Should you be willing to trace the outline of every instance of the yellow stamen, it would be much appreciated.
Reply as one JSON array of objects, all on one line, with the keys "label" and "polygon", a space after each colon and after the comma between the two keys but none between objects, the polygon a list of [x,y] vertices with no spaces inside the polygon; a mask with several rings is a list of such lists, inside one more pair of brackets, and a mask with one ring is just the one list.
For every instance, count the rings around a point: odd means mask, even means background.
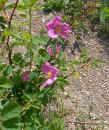
[{"label": "yellow stamen", "polygon": [[59,26],[58,25],[55,29],[56,32],[59,33],[61,32],[61,27]]},{"label": "yellow stamen", "polygon": [[52,73],[50,71],[49,73],[48,71],[47,76],[48,79],[52,77]]}]

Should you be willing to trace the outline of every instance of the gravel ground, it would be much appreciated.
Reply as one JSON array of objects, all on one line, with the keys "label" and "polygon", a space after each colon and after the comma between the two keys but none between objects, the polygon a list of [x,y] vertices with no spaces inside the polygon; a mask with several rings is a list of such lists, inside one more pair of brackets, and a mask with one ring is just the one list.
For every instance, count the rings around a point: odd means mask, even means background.
[{"label": "gravel ground", "polygon": [[[108,122],[109,120],[109,42],[107,41],[101,40],[95,36],[91,35],[89,36],[85,36],[82,40],[85,44],[85,45],[89,50],[90,54],[96,57],[97,58],[102,59],[104,62],[101,68],[94,70],[95,69],[91,69],[87,71],[81,70],[81,78],[77,80],[76,81],[73,77],[69,77],[70,85],[65,88],[65,97],[68,97],[63,101],[65,106],[66,110],[71,111],[66,117],[66,121],[68,122],[67,128],[68,126],[68,130],[75,130],[74,126],[72,123],[77,117],[81,112],[81,111],[87,113],[87,115],[90,114],[90,118],[93,120],[100,120]],[[109,130],[109,127],[107,126],[103,129],[108,130]]]}]

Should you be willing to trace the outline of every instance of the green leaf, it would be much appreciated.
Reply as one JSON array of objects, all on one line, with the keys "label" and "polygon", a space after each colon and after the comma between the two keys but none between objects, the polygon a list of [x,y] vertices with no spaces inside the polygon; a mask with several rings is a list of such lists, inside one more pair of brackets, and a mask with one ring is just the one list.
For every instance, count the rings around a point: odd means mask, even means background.
[{"label": "green leaf", "polygon": [[5,29],[3,33],[4,36],[11,36],[13,32],[11,30],[7,29]]},{"label": "green leaf", "polygon": [[34,45],[46,44],[48,42],[49,38],[45,36],[34,36],[32,39]]},{"label": "green leaf", "polygon": [[63,119],[61,119],[60,122],[60,126],[61,130],[64,130],[65,126],[65,123]]},{"label": "green leaf", "polygon": [[5,7],[6,10],[13,9],[15,7],[15,3],[12,3],[8,2]]},{"label": "green leaf", "polygon": [[100,11],[100,21],[104,23],[106,22],[107,18],[109,18],[109,8],[106,7],[104,8]]},{"label": "green leaf", "polygon": [[13,86],[13,85],[12,81],[4,77],[0,77],[0,88],[5,88],[3,89],[8,88],[12,88]]},{"label": "green leaf", "polygon": [[63,45],[65,45],[65,43],[63,39],[58,38],[59,42]]},{"label": "green leaf", "polygon": [[12,73],[13,69],[11,65],[9,65],[5,67],[3,73],[5,75],[10,75]]},{"label": "green leaf", "polygon": [[37,1],[38,0],[23,0],[24,3],[26,7],[30,7],[34,6]]},{"label": "green leaf", "polygon": [[13,62],[15,65],[19,65],[20,67],[24,67],[26,63],[24,59],[23,58],[22,54],[18,52],[19,53],[14,54],[13,59],[12,57]]},{"label": "green leaf", "polygon": [[81,54],[80,53],[80,58],[79,59],[81,63],[88,63],[90,59],[89,57],[89,53],[87,49],[85,48],[83,48]]},{"label": "green leaf", "polygon": [[63,83],[67,85],[69,84],[69,83],[66,77],[64,76],[65,77],[59,76],[61,77],[58,77],[57,81],[61,82],[59,83]]},{"label": "green leaf", "polygon": [[4,121],[17,117],[19,117],[19,115],[21,111],[20,106],[16,103],[7,103],[9,104],[5,105],[2,111],[2,115],[1,113],[2,117],[3,121]]},{"label": "green leaf", "polygon": [[41,57],[42,61],[46,61],[50,59],[50,55],[48,53],[45,49],[41,48],[42,49],[39,49],[38,53]]},{"label": "green leaf", "polygon": [[3,126],[2,130],[19,130],[20,128],[19,127],[20,123],[19,125],[19,119],[17,118],[14,118],[4,121],[2,125],[3,125]]},{"label": "green leaf", "polygon": [[91,65],[93,68],[97,68],[104,62],[102,60],[94,58],[93,60],[92,58]]},{"label": "green leaf", "polygon": [[74,71],[79,64],[80,64],[80,60],[76,59],[75,59],[71,61],[71,66]]},{"label": "green leaf", "polygon": [[30,0],[32,6],[34,6],[37,1],[38,0]]},{"label": "green leaf", "polygon": [[41,48],[38,52],[40,56],[41,54],[42,58],[43,56],[44,58],[47,53],[47,51],[46,50]]},{"label": "green leaf", "polygon": [[22,35],[24,39],[30,40],[31,36],[30,34],[26,32],[22,32]]},{"label": "green leaf", "polygon": [[31,72],[29,75],[29,79],[32,80],[36,78],[37,77],[37,73],[35,72]]},{"label": "green leaf", "polygon": [[7,0],[0,0],[0,11],[4,9],[5,3],[6,5]]},{"label": "green leaf", "polygon": [[6,26],[6,19],[2,16],[0,16],[0,26],[3,30]]}]

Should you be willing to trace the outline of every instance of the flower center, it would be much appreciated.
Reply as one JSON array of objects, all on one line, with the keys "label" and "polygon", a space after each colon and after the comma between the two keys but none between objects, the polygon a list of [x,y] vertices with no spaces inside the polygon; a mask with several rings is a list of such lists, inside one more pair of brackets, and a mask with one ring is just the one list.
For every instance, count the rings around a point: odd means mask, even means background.
[{"label": "flower center", "polygon": [[49,80],[52,76],[52,73],[50,72],[47,73],[47,77]]},{"label": "flower center", "polygon": [[61,26],[56,26],[55,31],[56,33],[60,33],[61,31]]}]

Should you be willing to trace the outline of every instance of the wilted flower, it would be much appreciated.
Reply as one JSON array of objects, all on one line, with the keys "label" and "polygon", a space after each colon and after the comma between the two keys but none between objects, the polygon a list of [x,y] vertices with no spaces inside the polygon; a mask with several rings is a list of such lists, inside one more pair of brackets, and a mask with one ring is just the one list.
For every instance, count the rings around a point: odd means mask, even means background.
[{"label": "wilted flower", "polygon": [[23,82],[24,81],[28,81],[29,79],[29,73],[31,72],[27,71],[24,71],[22,77]]},{"label": "wilted flower", "polygon": [[[61,49],[61,45],[56,44],[58,45],[56,45],[56,50],[55,54],[57,55],[60,51]],[[53,50],[50,46],[47,50],[49,54],[49,55],[53,56],[54,54]]]},{"label": "wilted flower", "polygon": [[57,68],[51,65],[49,64],[51,63],[46,62],[46,63],[42,65],[42,71],[46,76],[47,79],[43,84],[44,87],[48,86],[52,84],[57,80],[57,75],[58,77],[59,72]]},{"label": "wilted flower", "polygon": [[71,31],[71,29],[69,25],[70,24],[64,23],[63,24],[61,17],[60,16],[56,16],[54,19],[46,24],[46,27],[48,31],[48,35],[52,38],[58,38],[56,37],[60,36],[65,39],[68,39],[68,36]]}]

